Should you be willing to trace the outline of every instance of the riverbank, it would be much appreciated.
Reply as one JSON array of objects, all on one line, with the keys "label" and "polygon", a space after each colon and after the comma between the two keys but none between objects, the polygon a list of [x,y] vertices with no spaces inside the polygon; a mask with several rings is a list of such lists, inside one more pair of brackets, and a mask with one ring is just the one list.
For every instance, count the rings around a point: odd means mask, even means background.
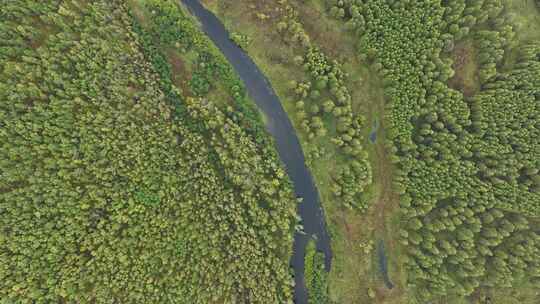
[{"label": "riverbank", "polygon": [[[359,60],[356,55],[354,38],[344,31],[341,24],[328,18],[322,8],[321,2],[315,1],[296,8],[299,13],[299,18],[311,39],[312,43],[343,62],[342,68],[349,74],[346,84],[351,90],[353,111],[367,117],[363,130],[364,140],[362,144],[368,153],[373,172],[373,182],[364,194],[370,207],[363,213],[343,207],[332,193],[333,177],[336,168],[343,160],[338,151],[322,140],[309,140],[308,136],[301,126],[301,121],[298,117],[294,97],[290,95],[289,80],[302,80],[305,73],[292,62],[296,50],[294,46],[286,44],[275,28],[277,16],[270,3],[265,1],[247,2],[204,0],[204,4],[220,17],[230,31],[240,33],[249,37],[251,42],[245,49],[268,77],[297,131],[304,150],[308,155],[313,154],[313,161],[309,164],[321,196],[330,232],[334,258],[329,278],[331,299],[339,303],[369,302],[378,303],[402,303],[404,277],[401,254],[397,239],[399,222],[398,207],[398,199],[392,190],[392,173],[393,169],[385,142],[384,117],[384,101],[381,83],[367,64]],[[376,240],[381,238],[387,241],[389,275],[396,286],[392,291],[386,289],[378,273],[378,263],[374,246]],[[369,137],[374,121],[378,121],[375,144],[370,142]],[[373,291],[375,299],[371,299],[368,294],[369,289]]]},{"label": "riverbank", "polygon": [[296,232],[295,237],[291,265],[294,269],[295,277],[295,302],[299,304],[307,303],[307,294],[304,284],[304,258],[307,239],[311,236],[315,236],[317,241],[317,249],[324,254],[326,269],[330,269],[332,254],[330,248],[330,240],[326,228],[323,211],[320,205],[319,195],[310,172],[306,166],[303,151],[294,129],[278,98],[267,79],[245,52],[229,38],[229,34],[216,17],[208,11],[196,0],[183,0],[182,2],[199,21],[204,31],[221,51],[236,71],[242,80],[250,96],[255,102],[268,121],[267,128],[274,138],[278,153],[294,186],[296,195],[302,199],[298,207],[298,213],[300,217],[304,233]]},{"label": "riverbank", "polygon": [[[264,241],[279,236],[282,240],[274,243],[268,242],[258,247],[268,252],[257,257],[267,260],[250,267],[252,280],[245,280],[235,283],[233,279],[225,283],[238,286],[227,290],[234,295],[222,292],[214,296],[214,300],[222,297],[225,302],[240,296],[250,303],[289,303],[293,297],[293,288],[289,264],[294,244],[300,243],[293,236],[297,222],[297,203],[289,177],[285,173],[285,167],[278,157],[277,143],[265,129],[263,122],[270,118],[279,122],[279,117],[267,115],[264,120],[252,99],[246,94],[248,90],[229,61],[199,27],[194,17],[180,3],[156,0],[130,0],[128,4],[132,15],[132,25],[138,36],[138,41],[145,54],[160,74],[166,96],[174,93],[182,96],[171,96],[172,102],[180,108],[188,108],[195,123],[192,127],[203,132],[202,140],[212,143],[209,161],[214,161],[221,170],[221,178],[238,192],[231,193],[239,200],[251,190],[261,188],[265,194],[253,199],[250,208],[245,207],[238,210],[250,211],[244,215],[249,218],[248,226],[240,222],[231,222],[232,227],[222,225],[214,230],[233,235],[238,232],[259,235],[259,239]],[[223,154],[225,148],[230,146],[237,149],[257,149],[258,159],[249,159],[243,154]],[[271,165],[275,175],[271,183],[261,178],[249,179],[267,165]],[[226,244],[220,244],[219,248],[228,248],[222,253],[235,254],[234,244],[249,239],[236,237],[232,239],[225,239]],[[236,267],[253,259],[249,253],[245,255],[238,254],[228,267]],[[287,137],[291,132],[284,132],[282,122],[276,124],[275,132]],[[284,217],[282,207],[271,200],[271,196],[277,196],[289,215]],[[262,82],[249,83],[250,87],[267,87],[262,77]],[[223,207],[219,203],[204,206],[204,210]],[[270,275],[276,283],[254,278]],[[247,165],[258,165],[252,172],[241,169]],[[211,226],[217,219],[211,217],[205,224]],[[275,216],[271,221],[264,216]],[[212,251],[213,256],[223,251]],[[231,271],[221,271],[224,276]],[[248,141],[243,135],[251,136]],[[302,272],[303,267],[297,271]],[[303,235],[298,239],[303,240]]]}]

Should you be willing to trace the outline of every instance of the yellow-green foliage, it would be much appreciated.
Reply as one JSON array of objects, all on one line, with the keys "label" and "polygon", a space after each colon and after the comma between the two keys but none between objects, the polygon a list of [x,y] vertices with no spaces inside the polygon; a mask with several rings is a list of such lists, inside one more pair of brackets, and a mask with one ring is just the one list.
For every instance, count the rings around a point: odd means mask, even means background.
[{"label": "yellow-green foliage", "polygon": [[315,240],[310,240],[306,248],[306,253],[304,263],[305,267],[304,272],[305,276],[304,276],[306,287],[308,291],[309,303],[312,304],[330,304],[330,301],[328,293],[328,274],[325,270],[324,259],[324,254],[316,250]]},{"label": "yellow-green foliage", "polygon": [[[361,56],[369,58],[384,80],[388,106],[387,122],[388,134],[394,145],[393,150],[399,165],[395,178],[395,187],[400,193],[404,222],[403,243],[407,245],[409,280],[421,302],[452,296],[463,297],[485,288],[517,287],[521,281],[528,280],[537,286],[540,279],[540,235],[529,217],[540,215],[540,141],[540,106],[540,47],[536,45],[520,46],[517,50],[521,55],[508,71],[502,69],[505,53],[514,39],[513,26],[506,21],[504,1],[493,0],[471,1],[344,1],[326,0],[337,18],[346,18],[350,29],[358,35]],[[467,101],[461,92],[449,88],[447,82],[454,72],[447,58],[455,43],[473,37],[478,47],[479,76],[483,89]]]},{"label": "yellow-green foliage", "polygon": [[2,3],[0,8],[0,299],[7,303],[285,303],[292,299],[288,263],[296,205],[289,183],[272,148],[257,143],[243,126],[242,120],[220,110],[209,100],[181,98],[180,90],[163,85],[163,74],[140,48],[146,47],[131,29],[131,21],[123,1],[49,1],[17,0]]}]

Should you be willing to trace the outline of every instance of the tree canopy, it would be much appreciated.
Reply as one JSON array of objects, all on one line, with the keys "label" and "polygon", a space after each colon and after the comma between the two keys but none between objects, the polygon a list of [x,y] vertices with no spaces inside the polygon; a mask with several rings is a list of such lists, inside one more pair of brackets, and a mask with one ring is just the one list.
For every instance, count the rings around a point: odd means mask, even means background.
[{"label": "tree canopy", "polygon": [[[296,216],[296,202],[289,182],[258,116],[248,108],[244,90],[222,58],[214,57],[208,41],[174,3],[169,1],[147,1],[156,25],[146,37],[124,1],[42,1],[16,0],[0,5],[0,62],[0,292],[0,298],[8,302],[34,303],[287,303],[293,298],[288,264]],[[170,80],[172,69],[162,52],[163,43],[196,50],[210,67],[205,77],[212,87],[217,82],[228,88],[233,101],[228,110],[197,89],[199,96],[188,96]],[[177,20],[160,36],[152,30],[165,27],[163,20]]]}]

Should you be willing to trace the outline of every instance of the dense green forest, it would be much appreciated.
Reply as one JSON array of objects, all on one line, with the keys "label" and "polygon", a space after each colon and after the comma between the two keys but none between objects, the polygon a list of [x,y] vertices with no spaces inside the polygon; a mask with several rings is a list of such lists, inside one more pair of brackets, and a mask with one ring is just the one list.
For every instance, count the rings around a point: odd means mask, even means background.
[{"label": "dense green forest", "polygon": [[[423,301],[449,295],[468,296],[482,287],[491,288],[517,287],[525,281],[538,288],[540,281],[540,234],[534,221],[540,214],[540,85],[540,46],[539,41],[520,43],[504,12],[504,1],[463,1],[327,1],[331,13],[337,18],[346,20],[348,26],[359,38],[358,44],[362,56],[367,56],[383,78],[388,104],[389,139],[394,143],[393,154],[399,168],[394,179],[401,196],[401,207],[405,222],[401,232],[408,255],[409,286],[415,288],[417,297]],[[466,99],[461,91],[450,88],[446,82],[456,73],[447,55],[459,41],[470,38],[478,49],[478,74],[482,90]],[[511,65],[503,65],[503,61],[513,51]]]},{"label": "dense green forest", "polygon": [[[292,303],[294,283],[289,265],[295,231],[301,230],[292,186],[259,113],[234,70],[178,0],[49,0],[13,0],[0,3],[0,303]],[[333,257],[330,273],[325,269],[324,255],[316,250],[315,239],[309,241],[304,260],[304,280],[310,304],[343,303],[471,303],[480,304],[537,303],[540,293],[540,0],[200,0],[228,27],[230,39],[248,53],[269,79],[297,131],[309,167],[316,181],[330,234]],[[374,243],[384,244],[393,289],[383,286]]]},{"label": "dense green forest", "polygon": [[[269,138],[263,130],[261,120],[230,67],[181,9],[173,1],[140,1],[128,4],[123,1],[18,1],[3,1],[0,10],[0,296],[2,303],[284,303],[291,301],[291,278],[288,267],[296,209],[296,200]],[[177,70],[169,55],[172,51],[194,62],[192,70]],[[152,17],[144,20],[135,18],[134,8]],[[176,84],[176,79],[189,79],[187,89]]]}]

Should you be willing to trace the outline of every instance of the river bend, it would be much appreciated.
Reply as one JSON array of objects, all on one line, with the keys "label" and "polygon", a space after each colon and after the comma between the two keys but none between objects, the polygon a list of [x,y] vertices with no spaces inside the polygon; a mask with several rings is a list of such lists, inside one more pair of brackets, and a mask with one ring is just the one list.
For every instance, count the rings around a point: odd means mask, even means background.
[{"label": "river bend", "polygon": [[301,218],[305,234],[297,232],[294,237],[293,253],[290,262],[295,274],[295,304],[308,304],[307,292],[304,282],[304,260],[306,245],[311,235],[316,237],[318,250],[325,254],[325,268],[329,271],[332,257],[330,245],[330,240],[326,227],[323,213],[318,192],[311,174],[305,163],[304,155],[294,128],[269,82],[249,56],[239,47],[229,39],[229,33],[221,22],[197,0],[180,0],[200,22],[204,31],[225,56],[242,80],[250,96],[265,115],[268,120],[266,126],[269,133],[273,136],[280,159],[285,164],[286,170],[293,184],[296,196],[304,199],[298,206],[298,213]]}]

